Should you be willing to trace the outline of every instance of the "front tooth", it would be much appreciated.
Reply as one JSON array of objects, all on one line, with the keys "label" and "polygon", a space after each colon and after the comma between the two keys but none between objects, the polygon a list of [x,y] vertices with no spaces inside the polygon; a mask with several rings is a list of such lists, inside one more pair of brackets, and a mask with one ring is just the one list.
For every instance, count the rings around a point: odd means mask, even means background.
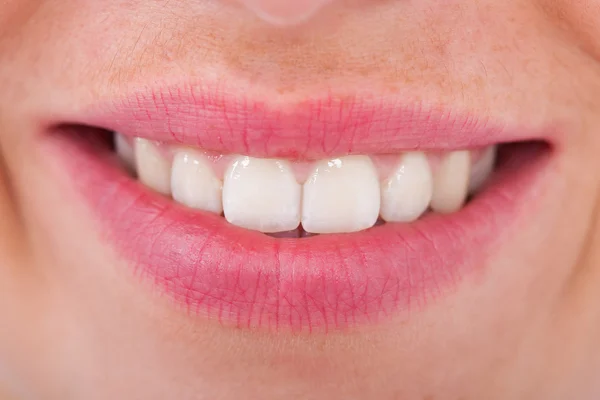
[{"label": "front tooth", "polygon": [[139,179],[142,183],[160,193],[166,194],[170,194],[170,178],[171,172],[170,164],[160,152],[157,146],[150,141],[140,138],[136,138],[134,144],[136,167]]},{"label": "front tooth", "polygon": [[478,161],[474,163],[471,170],[469,188],[469,194],[476,194],[483,186],[491,175],[495,165],[497,153],[497,146],[490,146],[484,153],[482,157]]},{"label": "front tooth", "polygon": [[117,133],[114,133],[114,140],[115,144],[116,152],[119,158],[128,169],[134,169],[135,159],[133,146],[121,135]]},{"label": "front tooth", "polygon": [[380,209],[380,189],[377,172],[371,160],[365,156],[350,156],[346,157],[319,162],[311,175],[304,185],[302,220],[303,229],[310,233],[334,233],[355,232],[372,227],[377,221]]},{"label": "front tooth", "polygon": [[173,162],[171,177],[171,188],[173,199],[189,207],[219,214],[223,212],[222,205],[222,183],[215,175],[211,166],[204,155],[192,150],[181,150],[176,153]]},{"label": "front tooth", "polygon": [[381,215],[382,219],[388,222],[411,222],[419,218],[426,210],[429,206],[432,197],[433,189],[433,179],[431,169],[426,155],[419,152],[403,154],[398,166],[394,173],[383,184],[381,190]]},{"label": "front tooth", "polygon": [[300,217],[301,186],[297,182],[289,162],[281,160],[261,159],[244,156],[237,158],[226,172],[223,189],[223,202],[224,214],[227,220],[234,225],[267,233],[283,232],[293,230],[299,226]]},{"label": "front tooth", "polygon": [[470,151],[454,151],[444,156],[434,175],[434,189],[431,204],[431,208],[435,211],[441,213],[452,213],[458,211],[463,205],[466,199],[469,181],[470,167]]}]

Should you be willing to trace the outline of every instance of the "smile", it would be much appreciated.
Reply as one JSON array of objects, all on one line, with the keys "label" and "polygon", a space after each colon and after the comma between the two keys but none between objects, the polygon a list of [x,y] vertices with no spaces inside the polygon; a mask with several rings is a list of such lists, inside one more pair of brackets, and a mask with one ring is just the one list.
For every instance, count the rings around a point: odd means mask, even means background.
[{"label": "smile", "polygon": [[328,98],[280,106],[269,100],[242,100],[196,87],[139,92],[54,123],[45,138],[49,153],[60,165],[65,180],[81,194],[107,240],[143,280],[157,286],[192,316],[209,318],[234,327],[302,332],[341,330],[375,322],[423,307],[440,296],[449,294],[471,275],[485,273],[486,261],[505,238],[526,222],[528,211],[542,193],[552,155],[552,138],[550,133],[513,129],[469,116],[463,118],[444,110],[397,106],[399,102],[370,98]]}]

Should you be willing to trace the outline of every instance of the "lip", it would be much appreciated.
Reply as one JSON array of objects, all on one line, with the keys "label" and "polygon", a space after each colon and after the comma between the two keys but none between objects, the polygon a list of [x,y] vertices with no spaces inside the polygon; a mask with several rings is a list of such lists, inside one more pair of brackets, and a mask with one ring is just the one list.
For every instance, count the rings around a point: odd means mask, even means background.
[{"label": "lip", "polygon": [[215,152],[294,159],[319,159],[337,155],[392,153],[416,149],[443,150],[463,149],[487,146],[495,143],[545,139],[555,130],[534,131],[526,129],[510,129],[504,124],[470,114],[449,111],[441,106],[427,105],[423,102],[405,106],[396,96],[369,94],[336,95],[332,93],[296,101],[285,100],[282,96],[279,100],[263,95],[250,96],[239,94],[241,89],[195,84],[157,89],[140,89],[129,95],[95,104],[74,115],[66,115],[60,118],[73,123],[96,126],[125,135],[194,146]]},{"label": "lip", "polygon": [[[95,146],[87,133],[45,134],[47,149],[62,183],[82,196],[107,240],[143,280],[156,285],[192,316],[215,319],[227,326],[301,332],[343,330],[415,312],[435,300],[457,290],[466,277],[485,273],[487,262],[526,221],[536,197],[543,195],[551,153],[525,147],[506,159],[484,192],[454,215],[429,214],[412,224],[386,224],[359,233],[319,236],[302,239],[277,239],[230,225],[223,218],[184,207],[145,188],[121,171],[109,150]],[[547,135],[508,129],[448,112],[423,111],[420,107],[399,108],[391,101],[333,99],[303,102],[296,107],[278,108],[262,102],[236,101],[211,92],[174,90],[137,93],[126,100],[113,101],[67,121],[71,123],[94,125],[127,135],[188,144],[224,153],[239,153],[273,157],[312,158],[353,153],[393,152],[410,149],[443,149],[466,148],[527,139],[544,139]]]}]

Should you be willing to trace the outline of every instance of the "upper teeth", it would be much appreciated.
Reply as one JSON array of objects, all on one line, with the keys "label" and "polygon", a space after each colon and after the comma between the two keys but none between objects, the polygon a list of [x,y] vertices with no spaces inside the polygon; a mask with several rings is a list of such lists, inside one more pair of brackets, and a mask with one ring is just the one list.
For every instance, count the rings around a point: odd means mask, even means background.
[{"label": "upper teeth", "polygon": [[223,205],[225,217],[232,224],[247,228],[269,233],[282,232],[296,229],[300,223],[301,185],[297,183],[296,179],[288,162],[281,160],[258,159],[245,156],[235,159],[225,174],[223,189]]},{"label": "upper teeth", "polygon": [[371,160],[365,156],[348,156],[340,158],[318,162],[309,178],[304,185],[303,196],[302,225],[304,230],[313,233],[335,233],[360,231],[372,227],[377,221],[380,209],[380,191],[377,173]]},{"label": "upper teeth", "polygon": [[408,153],[401,155],[397,168],[389,178],[382,183],[381,190],[381,215],[384,220],[391,222],[409,222],[418,218],[429,207],[433,194],[433,178],[431,169],[429,163],[425,154],[418,152]]},{"label": "upper teeth", "polygon": [[486,149],[481,158],[478,162],[474,163],[471,172],[469,187],[469,193],[475,193],[481,189],[487,181],[493,170],[496,161],[497,151],[497,146],[491,146]]},{"label": "upper teeth", "polygon": [[466,199],[468,188],[471,165],[470,154],[468,151],[455,151],[447,154],[442,158],[441,163],[434,178],[434,190],[430,205],[433,210],[442,213],[450,213],[455,212],[461,208]]},{"label": "upper teeth", "polygon": [[175,200],[189,207],[208,211],[219,214],[223,211],[223,206],[221,192],[222,183],[215,175],[210,164],[202,154],[192,150],[184,150],[176,154],[173,160],[170,182],[170,186],[172,195]]},{"label": "upper teeth", "polygon": [[136,139],[134,151],[135,155],[135,164],[138,176],[141,182],[155,190],[164,194],[170,194],[171,190],[171,172],[170,163],[160,153],[159,149],[151,142],[141,139]]},{"label": "upper teeth", "polygon": [[231,224],[268,233],[291,231],[300,226],[308,233],[335,233],[360,231],[372,227],[380,218],[388,222],[410,222],[419,218],[428,208],[441,213],[455,212],[462,207],[468,194],[478,191],[492,172],[495,161],[495,147],[489,147],[473,165],[471,151],[453,151],[433,160],[423,152],[404,153],[383,165],[380,158],[365,156],[347,156],[315,162],[307,168],[279,159],[262,159],[245,156],[220,157],[217,162],[198,150],[184,148],[163,150],[157,143],[136,137],[133,148],[121,135],[116,135],[116,151],[127,166],[133,164],[141,182],[158,192],[172,196],[174,200],[189,207],[223,215]]}]

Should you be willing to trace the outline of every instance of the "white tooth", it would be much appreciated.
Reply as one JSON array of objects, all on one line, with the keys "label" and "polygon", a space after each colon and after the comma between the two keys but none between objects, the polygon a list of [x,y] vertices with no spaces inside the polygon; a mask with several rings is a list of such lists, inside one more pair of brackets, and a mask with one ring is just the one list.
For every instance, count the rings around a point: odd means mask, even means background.
[{"label": "white tooth", "polygon": [[136,138],[134,144],[136,167],[139,179],[142,183],[160,193],[166,194],[170,194],[170,178],[171,172],[170,164],[164,156],[160,152],[157,146],[150,141],[140,138]]},{"label": "white tooth", "polygon": [[441,213],[452,213],[458,211],[463,205],[466,199],[469,180],[470,164],[470,151],[454,151],[444,156],[434,175],[434,189],[431,204],[431,208],[435,211]]},{"label": "white tooth", "polygon": [[311,233],[334,233],[355,232],[372,227],[377,221],[380,209],[380,187],[377,172],[370,158],[363,156],[350,156],[341,158],[321,161],[316,166],[313,172],[304,185],[302,220],[302,225],[304,230]]},{"label": "white tooth", "polygon": [[211,212],[218,214],[222,214],[222,183],[215,175],[209,162],[204,155],[192,150],[181,150],[176,153],[173,162],[171,177],[171,186],[172,196],[174,200],[187,206],[193,208]]},{"label": "white tooth", "polygon": [[223,208],[226,219],[234,225],[267,233],[283,232],[293,230],[299,226],[300,217],[301,186],[297,182],[293,172],[288,162],[283,160],[261,159],[244,156],[237,158],[228,169],[225,176],[223,188]]},{"label": "white tooth", "polygon": [[130,169],[134,169],[135,159],[133,146],[121,135],[117,133],[114,133],[114,140],[115,144],[116,152],[120,159],[126,167]]},{"label": "white tooth", "polygon": [[476,194],[483,186],[491,175],[495,165],[497,153],[497,146],[490,146],[478,161],[474,163],[471,170],[469,188],[469,194]]},{"label": "white tooth", "polygon": [[381,218],[388,222],[411,222],[419,218],[426,210],[429,206],[432,197],[433,189],[433,179],[431,169],[426,155],[419,152],[403,154],[398,166],[394,173],[382,184],[381,193]]}]

